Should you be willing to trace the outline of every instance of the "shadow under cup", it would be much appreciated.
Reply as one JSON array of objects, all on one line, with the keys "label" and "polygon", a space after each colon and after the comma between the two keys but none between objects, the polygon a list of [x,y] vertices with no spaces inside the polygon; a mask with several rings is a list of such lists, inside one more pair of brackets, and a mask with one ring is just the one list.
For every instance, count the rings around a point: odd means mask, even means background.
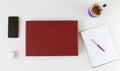
[{"label": "shadow under cup", "polygon": [[90,7],[88,10],[88,15],[92,17],[98,17],[93,15],[92,14],[90,11]]}]

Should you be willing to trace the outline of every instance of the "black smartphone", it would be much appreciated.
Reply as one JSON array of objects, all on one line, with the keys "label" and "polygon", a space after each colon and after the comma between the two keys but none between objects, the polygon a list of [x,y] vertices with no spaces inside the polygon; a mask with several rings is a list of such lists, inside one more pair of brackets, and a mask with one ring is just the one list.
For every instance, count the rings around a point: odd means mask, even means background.
[{"label": "black smartphone", "polygon": [[19,21],[17,16],[9,16],[8,19],[8,37],[11,38],[17,38],[18,36],[18,21]]}]

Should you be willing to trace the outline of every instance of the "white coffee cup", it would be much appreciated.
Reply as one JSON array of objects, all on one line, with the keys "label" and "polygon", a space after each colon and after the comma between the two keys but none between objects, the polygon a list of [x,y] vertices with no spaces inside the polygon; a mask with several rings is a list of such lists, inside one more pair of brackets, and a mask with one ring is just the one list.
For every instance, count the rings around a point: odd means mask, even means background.
[{"label": "white coffee cup", "polygon": [[88,11],[89,15],[92,17],[97,17],[101,15],[103,11],[103,5],[102,5],[98,3],[93,3],[95,4],[91,5]]}]

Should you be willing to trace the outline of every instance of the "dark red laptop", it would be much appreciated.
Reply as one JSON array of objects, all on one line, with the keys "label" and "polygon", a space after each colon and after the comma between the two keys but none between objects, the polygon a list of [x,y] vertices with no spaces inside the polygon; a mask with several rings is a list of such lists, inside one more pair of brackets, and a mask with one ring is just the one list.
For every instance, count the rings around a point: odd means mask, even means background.
[{"label": "dark red laptop", "polygon": [[26,24],[26,56],[77,56],[78,54],[78,26],[77,21],[27,21]]}]

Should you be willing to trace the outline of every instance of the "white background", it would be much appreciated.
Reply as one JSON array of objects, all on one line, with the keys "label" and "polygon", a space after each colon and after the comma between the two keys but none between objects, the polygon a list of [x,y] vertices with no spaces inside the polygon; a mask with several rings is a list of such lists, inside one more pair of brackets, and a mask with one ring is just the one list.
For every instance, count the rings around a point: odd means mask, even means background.
[{"label": "white background", "polygon": [[[70,56],[58,57],[60,56],[52,57],[46,57],[42,56],[36,57],[26,57],[25,54],[25,21],[28,20],[78,20],[79,24],[79,32],[84,30],[88,29],[104,24],[108,24],[109,27],[113,38],[114,43],[115,41],[116,48],[119,54],[120,54],[120,4],[120,0],[0,0],[0,71],[107,71],[120,70],[120,60],[92,69],[91,67],[85,50],[80,36],[79,34],[79,56]],[[8,38],[8,16],[19,16],[20,20],[19,31],[20,29],[19,34],[20,34],[19,38]],[[108,5],[107,6],[104,10],[103,14],[100,16],[96,18],[91,18],[87,13],[89,6],[96,2],[103,4],[105,3]],[[13,50],[17,51],[18,54],[16,58],[10,60],[9,58],[8,60],[8,53]]]}]

